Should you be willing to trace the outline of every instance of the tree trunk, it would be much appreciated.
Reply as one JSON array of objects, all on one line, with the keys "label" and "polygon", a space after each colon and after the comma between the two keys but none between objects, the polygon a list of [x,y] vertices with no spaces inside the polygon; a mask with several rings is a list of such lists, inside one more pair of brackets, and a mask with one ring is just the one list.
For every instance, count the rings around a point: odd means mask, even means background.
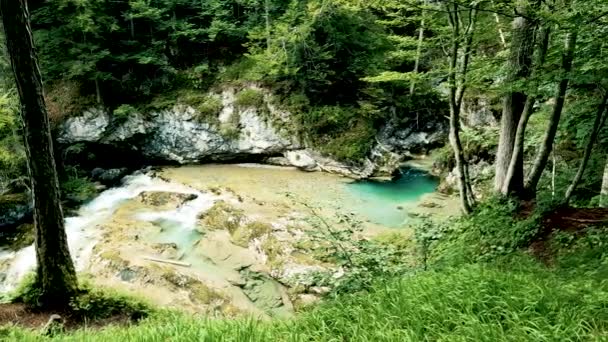
[{"label": "tree trunk", "polygon": [[[418,40],[415,60],[414,69],[414,74],[418,75],[419,69],[420,61],[422,53],[422,45],[423,45],[425,25],[424,10],[422,10],[422,14],[421,12],[422,17],[419,30]],[[415,88],[416,80],[412,80],[410,86],[410,94],[411,96],[414,92]]]},{"label": "tree trunk", "polygon": [[[497,28],[499,35],[500,41],[504,49],[505,48],[506,50],[507,46],[506,39],[503,31],[501,27],[500,17],[499,17],[498,13],[494,13],[495,23],[496,21]],[[492,6],[494,6],[494,1],[491,1]]]},{"label": "tree trunk", "polygon": [[[526,99],[522,113],[517,126],[513,150],[507,173],[500,192],[504,195],[513,195],[519,198],[525,198],[524,187],[524,152],[525,132],[530,117],[531,117],[536,100],[536,94],[529,94]],[[533,68],[532,74],[534,93],[538,88],[538,82],[536,79],[544,63],[548,49],[550,32],[549,28],[541,28],[539,36],[539,43],[536,49],[536,59]]]},{"label": "tree trunk", "polygon": [[607,157],[605,168],[603,174],[603,178],[601,190],[600,195],[600,207],[607,207],[608,209],[608,159]]},{"label": "tree trunk", "polygon": [[[506,177],[512,156],[517,128],[521,114],[524,108],[527,97],[521,90],[515,89],[511,89],[505,95],[503,99],[503,107],[501,121],[501,127],[498,147],[495,164],[496,169],[495,180],[495,189],[498,193],[501,191]],[[530,74],[533,53],[535,24],[527,17],[528,11],[527,6],[522,6],[518,12],[523,14],[513,20],[513,26],[510,53],[508,61],[508,73],[505,82],[506,86],[510,86],[526,79]],[[538,0],[534,0],[533,5],[537,9]],[[523,178],[523,174],[515,176]]]},{"label": "tree trunk", "polygon": [[49,121],[45,106],[40,74],[34,48],[26,0],[0,0],[0,8],[7,45],[21,103],[21,116],[23,121],[25,144],[34,202],[35,240],[37,263],[37,282],[41,291],[40,304],[48,308],[57,308],[67,306],[71,297],[76,293],[77,287],[76,275],[68,247],[61,204],[58,180],[53,152]]},{"label": "tree trunk", "polygon": [[99,81],[96,77],[94,81],[95,85],[96,95],[96,100],[97,104],[101,104],[102,102],[101,91]]},{"label": "tree trunk", "polygon": [[592,152],[593,147],[602,128],[608,116],[608,114],[604,114],[608,100],[608,90],[603,97],[597,111],[593,126],[593,130],[586,145],[582,159],[576,174],[567,190],[563,201],[567,204],[569,202],[574,191],[578,185],[584,173]]},{"label": "tree trunk", "polygon": [[553,143],[555,138],[561,115],[564,106],[565,98],[568,87],[576,43],[577,32],[569,32],[565,38],[565,44],[562,59],[562,77],[558,85],[556,92],[556,97],[549,123],[544,135],[542,143],[536,157],[529,176],[525,186],[525,191],[529,194],[533,195],[543,172],[553,147]]},{"label": "tree trunk", "polygon": [[270,13],[270,8],[269,0],[265,0],[265,6],[264,4],[265,12],[265,22],[266,36],[266,40],[267,52],[270,52],[271,48],[271,42],[270,38],[271,34]]},{"label": "tree trunk", "polygon": [[455,3],[446,5],[450,23],[452,30],[452,36],[450,62],[450,68],[448,77],[450,92],[449,91],[450,123],[450,143],[454,152],[456,163],[456,169],[462,210],[465,214],[469,214],[472,210],[473,196],[469,182],[468,169],[460,137],[460,112],[462,104],[462,100],[466,89],[466,76],[470,59],[472,40],[475,27],[477,8],[473,7],[469,12],[469,23],[465,33],[463,54],[460,65],[458,65],[460,45],[460,20],[458,5]]}]

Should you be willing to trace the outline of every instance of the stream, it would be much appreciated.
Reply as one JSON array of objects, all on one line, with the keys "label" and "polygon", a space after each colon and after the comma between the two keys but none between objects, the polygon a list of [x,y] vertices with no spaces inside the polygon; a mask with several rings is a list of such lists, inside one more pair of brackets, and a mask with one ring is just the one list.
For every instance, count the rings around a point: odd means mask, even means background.
[{"label": "stream", "polygon": [[[422,171],[403,168],[401,177],[390,182],[354,181],[326,173],[307,173],[293,169],[252,164],[191,166],[163,169],[154,175],[139,173],[125,177],[122,186],[105,191],[78,211],[78,216],[66,218],[68,241],[77,271],[96,275],[96,282],[152,297],[152,301],[162,305],[197,308],[203,290],[206,304],[220,306],[226,311],[229,303],[240,311],[278,314],[292,310],[284,283],[275,280],[276,266],[264,252],[264,238],[252,239],[248,245],[236,243],[231,232],[201,228],[201,217],[219,202],[231,204],[245,217],[243,222],[261,222],[270,226],[273,240],[282,243],[283,250],[293,250],[288,243],[302,235],[301,230],[293,228],[298,225],[306,210],[302,203],[318,208],[325,217],[344,212],[353,215],[369,229],[401,228],[407,224],[409,212],[423,197],[436,191],[437,181]],[[0,249],[0,265],[5,276],[0,285],[0,293],[12,290],[35,265],[34,247],[30,246],[16,252]],[[290,257],[282,261],[287,273],[319,268],[311,263],[295,264]],[[159,265],[153,268],[147,256],[181,261],[190,267]],[[142,200],[150,194],[166,194],[167,199],[160,204]],[[181,292],[182,282],[191,287]]]}]

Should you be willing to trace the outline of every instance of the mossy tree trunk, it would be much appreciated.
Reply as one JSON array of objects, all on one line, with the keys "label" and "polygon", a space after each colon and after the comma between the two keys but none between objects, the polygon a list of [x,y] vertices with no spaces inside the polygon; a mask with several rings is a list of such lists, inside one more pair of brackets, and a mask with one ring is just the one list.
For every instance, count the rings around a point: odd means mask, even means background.
[{"label": "mossy tree trunk", "polygon": [[549,45],[550,29],[546,27],[541,27],[539,31],[539,38],[535,53],[536,57],[531,75],[532,80],[531,88],[532,94],[528,94],[517,126],[514,144],[510,162],[503,183],[501,191],[502,195],[512,195],[517,198],[524,199],[529,195],[525,193],[523,176],[524,172],[524,146],[525,134],[528,122],[534,110],[534,106],[537,99],[537,93],[539,85],[538,78],[540,71],[544,64]]},{"label": "mossy tree trunk", "polygon": [[[529,17],[530,13],[539,7],[540,1],[536,0],[527,0],[518,7],[518,12],[522,15],[513,19],[513,25],[510,52],[507,64],[507,76],[504,83],[508,86],[519,83],[527,79],[530,75],[534,45],[536,24]],[[498,150],[496,157],[495,190],[501,193],[508,172],[514,149],[517,129],[527,98],[523,90],[518,88],[511,88],[504,94]],[[511,184],[523,183],[523,168],[517,167],[511,177]]]},{"label": "mossy tree trunk", "polygon": [[26,0],[0,0],[0,8],[8,51],[21,103],[21,116],[23,123],[25,144],[34,202],[35,240],[37,263],[37,283],[41,290],[40,305],[47,308],[55,308],[66,307],[77,289],[77,281],[75,271],[68,247],[60,198],[60,192],[53,151],[49,121],[44,100],[40,73],[34,47]]}]

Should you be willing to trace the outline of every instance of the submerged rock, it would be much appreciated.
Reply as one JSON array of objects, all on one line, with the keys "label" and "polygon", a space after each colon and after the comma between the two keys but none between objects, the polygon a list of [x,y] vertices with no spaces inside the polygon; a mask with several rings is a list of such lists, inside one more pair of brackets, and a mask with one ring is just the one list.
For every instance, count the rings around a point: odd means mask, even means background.
[{"label": "submerged rock", "polygon": [[176,208],[181,205],[189,201],[195,200],[198,196],[195,194],[175,193],[171,192],[155,191],[145,191],[138,196],[138,200],[142,203],[151,206],[164,209],[169,209]]}]

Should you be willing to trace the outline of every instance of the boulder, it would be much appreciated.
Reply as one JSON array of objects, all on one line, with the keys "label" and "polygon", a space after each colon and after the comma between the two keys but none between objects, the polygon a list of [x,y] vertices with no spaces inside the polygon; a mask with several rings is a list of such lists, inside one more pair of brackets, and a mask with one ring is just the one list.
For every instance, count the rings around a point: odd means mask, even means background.
[{"label": "boulder", "polygon": [[70,118],[64,122],[61,133],[58,139],[59,143],[90,142],[97,142],[105,135],[110,123],[110,117],[109,113],[101,108],[91,108],[85,111],[81,116]]},{"label": "boulder", "polygon": [[101,183],[108,186],[112,186],[118,184],[122,178],[130,172],[127,168],[118,168],[110,169],[94,168],[91,172],[92,179]]},{"label": "boulder", "polygon": [[285,153],[285,157],[290,164],[302,170],[307,171],[314,171],[318,169],[316,160],[312,157],[308,151],[304,150],[299,150],[297,151],[289,151]]}]

